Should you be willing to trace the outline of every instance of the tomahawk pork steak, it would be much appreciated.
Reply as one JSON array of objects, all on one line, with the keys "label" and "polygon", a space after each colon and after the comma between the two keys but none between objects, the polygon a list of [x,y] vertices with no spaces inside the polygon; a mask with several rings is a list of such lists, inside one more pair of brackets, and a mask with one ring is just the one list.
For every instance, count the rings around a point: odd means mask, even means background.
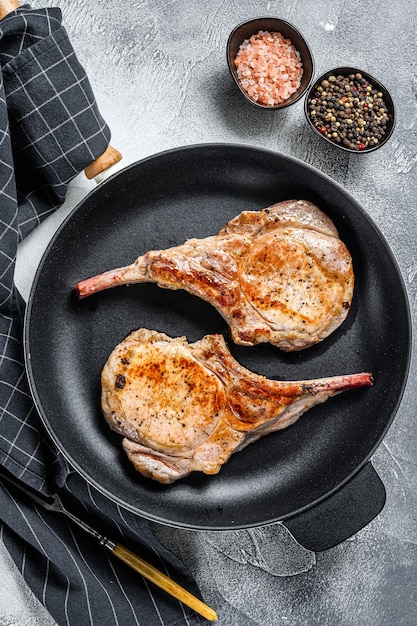
[{"label": "tomahawk pork steak", "polygon": [[153,282],[164,288],[183,289],[211,303],[226,319],[234,342],[241,345],[254,345],[266,341],[285,351],[301,350],[322,341],[345,320],[350,308],[353,294],[354,276],[351,256],[330,218],[311,202],[300,200],[283,201],[261,211],[244,211],[223,227],[217,235],[201,239],[190,239],[183,244],[164,250],[153,250],[139,257],[132,265],[108,271],[80,282],[74,288],[80,299],[107,288],[130,283]]},{"label": "tomahawk pork steak", "polygon": [[290,426],[308,409],[339,393],[359,387],[372,385],[372,375],[367,372],[294,382],[275,381],[249,371],[237,362],[231,354],[222,335],[207,335],[191,345],[184,337],[172,338],[162,333],[144,328],[133,332],[113,350],[102,371],[102,408],[105,419],[113,430],[123,436],[122,445],[129,459],[140,473],[162,483],[171,483],[195,471],[216,474],[232,454],[265,435]]}]

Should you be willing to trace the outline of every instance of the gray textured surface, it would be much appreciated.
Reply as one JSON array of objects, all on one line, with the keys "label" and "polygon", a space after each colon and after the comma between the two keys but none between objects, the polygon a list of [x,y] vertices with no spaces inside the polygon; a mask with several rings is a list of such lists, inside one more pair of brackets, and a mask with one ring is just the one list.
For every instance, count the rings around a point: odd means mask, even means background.
[{"label": "gray textured surface", "polygon": [[[417,231],[416,123],[416,43],[417,9],[414,2],[399,5],[381,0],[363,3],[358,0],[317,0],[268,2],[249,0],[199,2],[184,0],[59,0],[55,2],[33,2],[31,6],[59,5],[76,51],[87,71],[103,114],[112,128],[112,144],[123,152],[125,165],[167,148],[203,142],[236,142],[269,148],[303,159],[341,183],[364,207],[382,230],[398,260],[409,294],[414,324],[416,317],[417,253],[414,245]],[[161,539],[182,557],[196,575],[206,601],[218,610],[220,626],[332,625],[409,626],[417,624],[417,526],[416,399],[415,388],[416,366],[413,360],[408,385],[396,419],[372,461],[387,489],[387,503],[379,517],[349,540],[325,553],[314,555],[296,545],[281,525],[248,531],[225,533],[190,532],[154,527]],[[266,114],[245,103],[233,85],[226,66],[225,47],[228,34],[238,22],[261,15],[274,15],[291,21],[306,35],[314,54],[317,74],[337,65],[353,65],[371,72],[391,89],[399,114],[394,136],[385,148],[363,157],[344,155],[323,144],[305,126],[302,101],[281,112]],[[52,233],[69,210],[95,185],[81,175],[73,184],[66,204],[20,247],[16,280],[24,295],[28,293],[35,268]],[[6,556],[0,550],[0,625],[48,623],[20,580]]]}]

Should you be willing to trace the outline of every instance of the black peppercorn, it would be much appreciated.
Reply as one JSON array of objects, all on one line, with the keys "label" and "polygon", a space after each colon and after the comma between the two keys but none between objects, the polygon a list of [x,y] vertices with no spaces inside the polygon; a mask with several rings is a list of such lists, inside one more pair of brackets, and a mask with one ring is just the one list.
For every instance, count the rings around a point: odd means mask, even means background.
[{"label": "black peppercorn", "polygon": [[341,75],[331,75],[324,79],[312,90],[312,94],[308,101],[308,115],[312,123],[321,134],[334,143],[341,143],[350,149],[360,151],[380,143],[385,133],[389,118],[388,109],[384,101],[382,92],[378,91],[372,83],[364,78],[360,71],[345,76]]}]

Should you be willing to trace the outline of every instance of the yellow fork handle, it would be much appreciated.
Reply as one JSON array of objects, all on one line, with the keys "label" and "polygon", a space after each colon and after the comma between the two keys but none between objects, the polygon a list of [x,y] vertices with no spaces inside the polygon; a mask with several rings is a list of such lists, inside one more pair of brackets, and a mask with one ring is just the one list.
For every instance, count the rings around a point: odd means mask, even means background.
[{"label": "yellow fork handle", "polygon": [[112,550],[112,554],[128,565],[147,579],[210,621],[217,621],[217,615],[215,611],[170,578],[142,559],[125,547],[120,544],[116,544]]}]

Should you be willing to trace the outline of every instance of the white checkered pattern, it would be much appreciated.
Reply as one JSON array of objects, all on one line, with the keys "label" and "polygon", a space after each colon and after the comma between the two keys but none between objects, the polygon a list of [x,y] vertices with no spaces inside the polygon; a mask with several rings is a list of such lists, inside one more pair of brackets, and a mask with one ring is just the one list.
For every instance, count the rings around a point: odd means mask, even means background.
[{"label": "white checkered pattern", "polygon": [[[75,55],[61,22],[60,9],[32,10],[25,5],[0,21],[0,61],[2,69],[0,80],[0,470],[9,473],[43,495],[57,489],[67,507],[117,541],[122,541],[196,593],[196,586],[181,563],[155,540],[145,521],[125,511],[96,492],[77,474],[72,472],[44,431],[30,396],[24,365],[22,342],[24,303],[14,285],[14,271],[18,243],[64,201],[68,185],[72,179],[106,149],[109,141],[109,130],[99,112],[87,78]],[[179,626],[203,623],[200,619],[166,594],[153,588],[125,566],[114,560],[88,536],[56,514],[41,509],[12,488],[0,482],[0,535],[29,585],[59,624],[75,626],[152,625]]]}]

